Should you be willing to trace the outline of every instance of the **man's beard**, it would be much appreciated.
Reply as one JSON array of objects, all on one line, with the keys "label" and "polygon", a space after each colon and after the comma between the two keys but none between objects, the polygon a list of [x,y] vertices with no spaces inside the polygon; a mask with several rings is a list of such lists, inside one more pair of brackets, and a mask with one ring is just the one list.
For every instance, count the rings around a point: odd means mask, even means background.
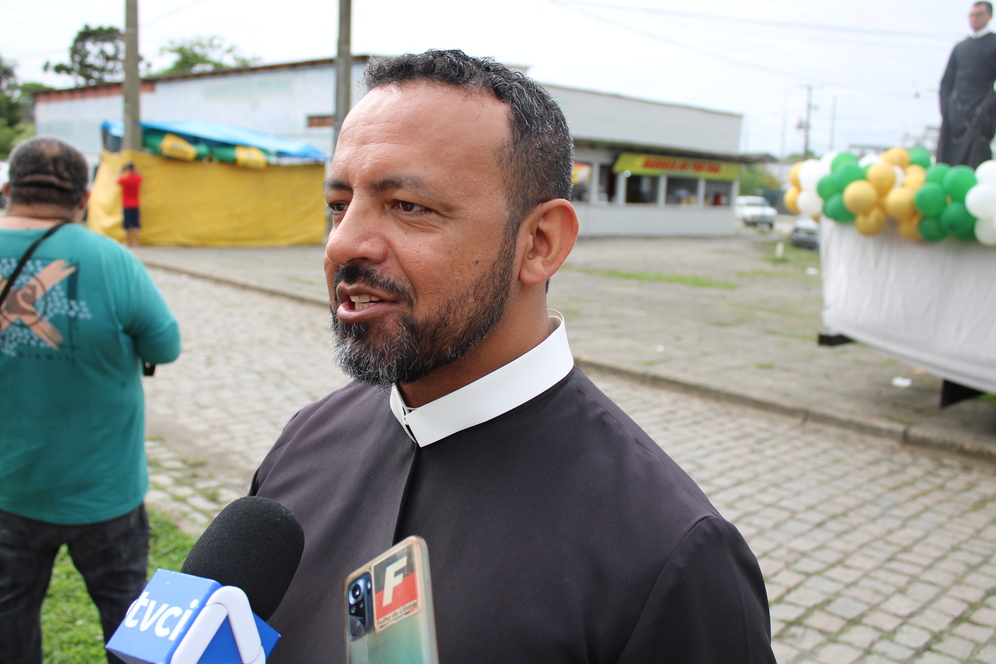
[{"label": "man's beard", "polygon": [[[398,328],[395,337],[378,340],[365,323],[342,323],[333,312],[331,320],[334,342],[334,357],[343,370],[357,381],[381,387],[415,382],[463,356],[474,346],[503,318],[510,295],[517,237],[517,233],[510,228],[505,234],[498,256],[490,269],[466,290],[441,305],[427,320],[418,321],[409,313],[403,314],[397,324]],[[335,286],[344,281],[354,284],[365,284],[413,307],[416,296],[407,285],[382,277],[370,265],[347,265],[339,268],[335,276]]]}]

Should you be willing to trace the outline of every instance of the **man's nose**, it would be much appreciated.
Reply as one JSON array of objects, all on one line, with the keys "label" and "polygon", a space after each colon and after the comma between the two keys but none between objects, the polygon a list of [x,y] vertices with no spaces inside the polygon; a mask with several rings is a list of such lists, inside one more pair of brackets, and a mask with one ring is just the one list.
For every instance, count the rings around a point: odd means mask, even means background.
[{"label": "man's nose", "polygon": [[389,246],[384,233],[386,225],[378,213],[375,205],[358,201],[353,201],[331,231],[328,238],[325,254],[328,261],[337,265],[346,265],[354,263],[369,263],[378,264],[386,261],[389,251]]}]

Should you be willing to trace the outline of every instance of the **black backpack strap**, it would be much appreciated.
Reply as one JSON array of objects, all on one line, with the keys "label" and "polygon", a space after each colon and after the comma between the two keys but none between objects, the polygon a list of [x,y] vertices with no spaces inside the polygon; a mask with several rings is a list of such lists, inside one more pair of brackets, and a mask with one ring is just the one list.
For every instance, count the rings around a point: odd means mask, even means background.
[{"label": "black backpack strap", "polygon": [[69,222],[61,221],[48,229],[44,234],[32,243],[22,256],[13,271],[8,277],[3,289],[0,293],[0,306],[1,308],[14,284],[27,262],[36,249],[44,240],[52,235]]}]

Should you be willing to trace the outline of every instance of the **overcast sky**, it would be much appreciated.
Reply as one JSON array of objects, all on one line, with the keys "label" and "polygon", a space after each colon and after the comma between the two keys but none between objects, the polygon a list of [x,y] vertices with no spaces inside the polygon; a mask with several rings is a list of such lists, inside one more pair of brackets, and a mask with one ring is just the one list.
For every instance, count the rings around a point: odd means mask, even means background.
[{"label": "overcast sky", "polygon": [[[801,153],[804,134],[795,127],[805,113],[807,86],[812,86],[811,148],[819,154],[829,150],[833,126],[833,148],[840,150],[851,144],[896,145],[905,134],[922,135],[927,125],[939,125],[937,88],[952,46],[968,34],[967,15],[971,2],[928,0],[715,0],[705,3],[670,0],[506,0],[488,3],[460,0],[353,0],[352,46],[355,54],[395,54],[432,48],[461,48],[473,55],[490,55],[505,63],[530,66],[530,75],[542,82],[738,113],[744,116],[742,152]],[[335,56],[338,4],[313,0],[280,0],[257,12],[234,0],[140,0],[140,52],[157,67],[166,63],[159,50],[170,41],[217,34],[244,54],[271,63]],[[24,0],[4,6],[0,57],[16,60],[18,79],[71,88],[71,77],[42,73],[43,62],[68,62],[68,48],[82,24],[123,26],[124,0],[85,2],[65,0]]]}]

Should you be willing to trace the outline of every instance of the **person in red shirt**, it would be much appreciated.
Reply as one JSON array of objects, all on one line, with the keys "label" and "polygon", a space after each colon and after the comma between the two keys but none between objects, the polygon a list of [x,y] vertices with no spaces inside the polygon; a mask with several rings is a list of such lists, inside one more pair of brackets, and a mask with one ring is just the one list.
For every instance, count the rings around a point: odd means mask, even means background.
[{"label": "person in red shirt", "polygon": [[116,183],[121,187],[124,218],[123,224],[126,236],[126,244],[129,248],[138,246],[139,230],[140,232],[139,209],[140,205],[139,192],[143,178],[141,174],[136,171],[133,163],[127,163]]}]

